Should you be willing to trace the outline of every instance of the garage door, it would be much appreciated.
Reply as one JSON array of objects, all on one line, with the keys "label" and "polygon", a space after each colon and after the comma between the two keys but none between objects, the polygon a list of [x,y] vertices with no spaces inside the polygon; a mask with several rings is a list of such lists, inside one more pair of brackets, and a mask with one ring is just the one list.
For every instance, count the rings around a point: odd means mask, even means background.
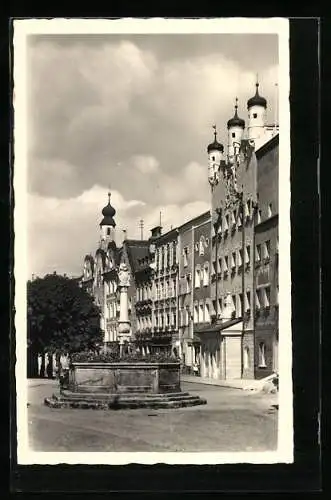
[{"label": "garage door", "polygon": [[234,336],[229,336],[225,338],[225,371],[226,379],[236,379],[241,378],[241,338]]}]

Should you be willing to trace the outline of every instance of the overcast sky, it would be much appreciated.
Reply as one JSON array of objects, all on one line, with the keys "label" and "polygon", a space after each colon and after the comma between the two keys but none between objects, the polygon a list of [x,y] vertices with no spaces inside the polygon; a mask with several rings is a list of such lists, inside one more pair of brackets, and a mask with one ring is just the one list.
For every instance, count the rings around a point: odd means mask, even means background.
[{"label": "overcast sky", "polygon": [[144,236],[148,237],[152,227],[158,224],[161,210],[164,231],[178,225],[208,209],[210,205],[210,192],[207,175],[207,145],[213,138],[211,125],[216,122],[221,142],[226,145],[226,122],[233,114],[235,96],[239,97],[239,115],[247,121],[246,100],[255,93],[255,79],[258,72],[261,93],[268,101],[268,121],[274,121],[275,84],[278,80],[278,48],[276,35],[75,35],[31,36],[28,46],[28,113],[29,117],[28,188],[29,274],[43,275],[54,270],[79,276],[85,254],[95,252],[99,236],[99,223],[109,187],[112,194],[111,201],[116,210],[117,242],[121,242],[124,228],[130,238],[140,238],[139,221],[143,217],[145,225]]}]

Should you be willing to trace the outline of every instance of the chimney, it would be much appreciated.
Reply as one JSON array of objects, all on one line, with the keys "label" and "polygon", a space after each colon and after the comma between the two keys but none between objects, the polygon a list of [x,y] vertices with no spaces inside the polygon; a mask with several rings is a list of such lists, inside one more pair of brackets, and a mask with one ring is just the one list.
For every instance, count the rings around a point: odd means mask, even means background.
[{"label": "chimney", "polygon": [[152,229],[151,230],[151,239],[154,239],[160,236],[161,236],[162,232],[162,228],[161,226],[157,226]]}]

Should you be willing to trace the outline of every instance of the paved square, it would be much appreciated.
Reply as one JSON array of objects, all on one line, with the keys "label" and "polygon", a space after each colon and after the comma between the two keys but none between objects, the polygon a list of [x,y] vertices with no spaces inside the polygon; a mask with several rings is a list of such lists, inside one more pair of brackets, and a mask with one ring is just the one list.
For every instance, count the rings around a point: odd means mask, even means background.
[{"label": "paved square", "polygon": [[191,383],[182,383],[182,390],[188,391],[192,394],[198,394],[207,399],[207,405],[179,409],[159,410],[138,409],[134,410],[109,410],[51,409],[43,405],[43,399],[57,389],[57,384],[53,381],[34,380],[29,382],[28,400],[29,436],[30,447],[34,451],[53,452],[135,452],[139,451],[168,452],[183,451],[188,452],[273,451],[277,445],[277,412],[271,410],[272,401],[268,395],[246,393],[242,390]]}]

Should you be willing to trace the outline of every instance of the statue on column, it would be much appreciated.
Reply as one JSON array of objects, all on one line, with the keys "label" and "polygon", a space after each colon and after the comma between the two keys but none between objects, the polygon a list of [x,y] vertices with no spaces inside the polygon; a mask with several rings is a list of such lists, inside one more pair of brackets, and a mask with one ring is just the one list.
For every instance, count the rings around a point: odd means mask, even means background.
[{"label": "statue on column", "polygon": [[125,263],[121,263],[119,267],[118,274],[119,284],[118,284],[120,295],[120,316],[118,322],[118,334],[120,345],[120,355],[124,354],[123,348],[125,343],[130,341],[131,335],[131,325],[129,320],[128,303],[128,289],[130,285],[130,273],[128,267]]},{"label": "statue on column", "polygon": [[119,267],[118,277],[119,279],[119,286],[122,287],[129,287],[130,285],[130,275],[129,270],[126,264],[125,263],[121,263]]}]

